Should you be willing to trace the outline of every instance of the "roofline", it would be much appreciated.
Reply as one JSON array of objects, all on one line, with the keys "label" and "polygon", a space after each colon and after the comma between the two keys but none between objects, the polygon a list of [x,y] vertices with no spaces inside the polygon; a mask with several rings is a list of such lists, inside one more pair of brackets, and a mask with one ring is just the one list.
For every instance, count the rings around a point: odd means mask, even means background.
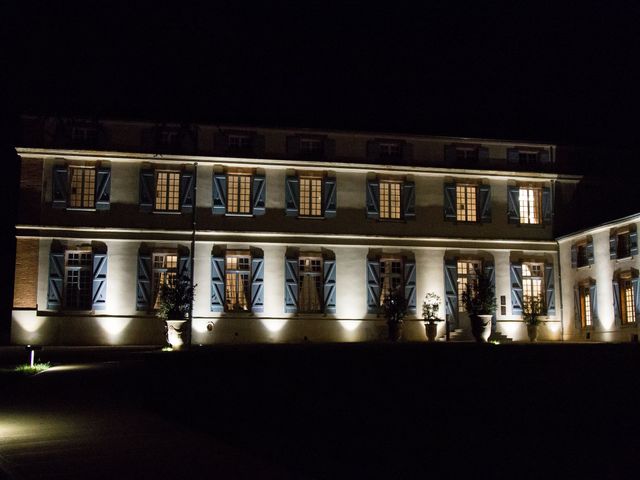
[{"label": "roofline", "polygon": [[635,221],[640,221],[640,212],[602,223],[593,227],[585,228],[569,234],[561,236],[556,238],[557,241],[564,241],[583,235],[587,233],[597,233],[603,230],[605,230]]}]

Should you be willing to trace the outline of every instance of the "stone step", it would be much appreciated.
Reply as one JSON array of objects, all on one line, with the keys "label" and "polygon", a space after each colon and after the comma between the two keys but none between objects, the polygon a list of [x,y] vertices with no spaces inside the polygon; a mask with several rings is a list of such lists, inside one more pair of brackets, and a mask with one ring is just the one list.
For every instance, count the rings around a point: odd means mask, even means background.
[{"label": "stone step", "polygon": [[[466,342],[475,341],[471,332],[467,331],[463,329],[456,329],[450,332],[450,342]],[[496,341],[500,343],[512,343],[514,340],[500,332],[493,332],[489,338],[489,341]],[[438,341],[446,341],[446,336],[447,335],[443,334],[437,338]]]}]

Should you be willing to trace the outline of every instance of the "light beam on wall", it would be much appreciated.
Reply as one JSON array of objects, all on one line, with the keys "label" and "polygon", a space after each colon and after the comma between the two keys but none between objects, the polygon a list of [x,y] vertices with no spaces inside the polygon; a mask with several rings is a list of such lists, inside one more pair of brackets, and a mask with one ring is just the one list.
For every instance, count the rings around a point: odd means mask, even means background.
[{"label": "light beam on wall", "polygon": [[29,333],[34,333],[38,331],[45,321],[44,317],[37,317],[34,312],[33,316],[25,317],[19,318],[21,317],[14,316],[14,319],[19,326],[25,331]]},{"label": "light beam on wall", "polygon": [[261,319],[261,322],[270,332],[275,333],[280,331],[288,321],[285,319]]},{"label": "light beam on wall", "polygon": [[362,322],[359,320],[339,320],[340,325],[341,325],[345,330],[350,332],[356,330],[358,327]]},{"label": "light beam on wall", "polygon": [[210,325],[214,326],[216,324],[217,318],[215,319],[208,318],[198,319],[194,318],[192,322],[192,327],[194,331],[201,334],[209,332],[208,326]]},{"label": "light beam on wall", "polygon": [[110,340],[117,340],[129,324],[131,322],[131,318],[105,317],[107,318],[98,318],[96,319],[101,328],[106,332]]}]

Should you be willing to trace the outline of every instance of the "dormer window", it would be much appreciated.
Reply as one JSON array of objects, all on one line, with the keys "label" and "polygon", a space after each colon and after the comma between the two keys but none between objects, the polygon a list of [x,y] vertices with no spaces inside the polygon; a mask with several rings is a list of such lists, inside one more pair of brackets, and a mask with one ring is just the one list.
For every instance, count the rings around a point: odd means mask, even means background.
[{"label": "dormer window", "polygon": [[160,131],[158,137],[158,142],[159,146],[166,147],[174,147],[178,146],[179,142],[179,132],[176,130],[172,130],[164,129]]},{"label": "dormer window", "polygon": [[380,158],[396,158],[400,157],[401,153],[401,148],[399,143],[395,142],[379,142],[380,154]]},{"label": "dormer window", "polygon": [[624,259],[638,255],[638,245],[637,228],[635,224],[630,224],[610,231],[610,259]]},{"label": "dormer window", "polygon": [[323,150],[323,144],[322,140],[318,139],[310,138],[300,138],[300,153],[305,154],[311,155],[316,154],[321,154]]},{"label": "dormer window", "polygon": [[85,125],[76,125],[71,127],[71,137],[72,143],[82,145],[86,145],[92,143],[96,139],[97,133],[95,126]]},{"label": "dormer window", "polygon": [[462,147],[458,146],[456,149],[456,162],[460,164],[465,164],[475,162],[478,160],[478,149],[474,147]]},{"label": "dormer window", "polygon": [[227,136],[227,145],[230,150],[243,150],[248,149],[251,145],[251,140],[249,135],[235,134],[231,134]]}]

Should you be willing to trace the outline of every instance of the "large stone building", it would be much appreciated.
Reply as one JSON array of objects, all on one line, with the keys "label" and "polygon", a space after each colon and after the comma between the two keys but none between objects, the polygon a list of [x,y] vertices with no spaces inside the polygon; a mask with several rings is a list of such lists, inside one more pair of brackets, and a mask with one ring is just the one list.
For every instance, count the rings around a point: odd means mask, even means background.
[{"label": "large stone building", "polygon": [[[380,301],[390,287],[403,288],[410,307],[409,320],[421,318],[422,301],[428,291],[444,299],[441,311],[462,339],[469,326],[459,298],[478,268],[490,274],[496,290],[497,309],[493,327],[495,338],[525,340],[527,331],[522,321],[522,302],[527,295],[540,294],[548,308],[548,319],[541,332],[541,339],[627,339],[639,316],[637,232],[640,215],[557,239],[559,226],[573,217],[573,198],[582,177],[564,173],[561,149],[551,144],[475,139],[297,129],[249,128],[220,125],[187,125],[24,117],[22,144],[17,147],[21,165],[14,303],[11,324],[11,342],[68,345],[163,344],[165,329],[154,313],[160,284],[178,274],[193,275],[196,286],[192,327],[192,343],[245,342],[362,341],[384,338],[387,326],[379,314]],[[407,321],[404,339],[424,340],[425,330],[420,321]]]}]

